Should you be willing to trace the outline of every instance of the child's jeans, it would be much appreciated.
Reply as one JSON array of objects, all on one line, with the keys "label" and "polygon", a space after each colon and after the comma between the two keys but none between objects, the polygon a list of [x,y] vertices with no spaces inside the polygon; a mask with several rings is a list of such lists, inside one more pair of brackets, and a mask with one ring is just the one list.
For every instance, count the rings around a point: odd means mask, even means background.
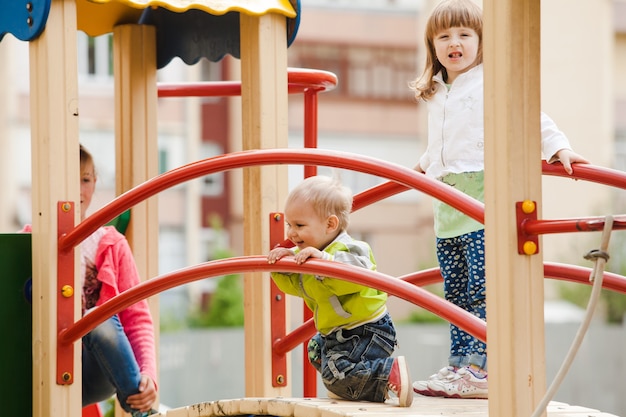
[{"label": "child's jeans", "polygon": [[117,315],[115,315],[98,326],[82,338],[82,400],[83,406],[105,400],[116,394],[121,406],[128,412],[132,411],[126,402],[127,397],[138,392],[141,377],[140,371],[130,344],[124,332]]},{"label": "child's jeans", "polygon": [[391,317],[387,314],[376,322],[366,324],[350,330],[341,329],[324,336],[318,333],[311,339],[308,345],[308,356],[311,363],[321,375],[325,387],[334,394],[346,399],[360,401],[384,402],[387,397],[388,391],[387,385],[394,359],[391,357],[396,345],[396,333]]}]

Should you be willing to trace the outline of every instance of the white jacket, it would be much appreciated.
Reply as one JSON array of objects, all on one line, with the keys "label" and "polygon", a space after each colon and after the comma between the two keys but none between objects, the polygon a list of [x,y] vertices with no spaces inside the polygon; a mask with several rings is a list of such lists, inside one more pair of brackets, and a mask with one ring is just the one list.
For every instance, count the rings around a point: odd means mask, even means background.
[{"label": "white jacket", "polygon": [[[434,96],[427,101],[428,111],[428,147],[419,160],[419,167],[431,178],[441,178],[450,173],[484,171],[484,96],[483,65],[482,63],[457,77],[448,91],[440,73],[434,77],[439,86]],[[551,159],[555,156],[556,152],[562,149],[571,149],[568,139],[557,127],[553,120],[541,112],[541,146],[543,155]]]}]

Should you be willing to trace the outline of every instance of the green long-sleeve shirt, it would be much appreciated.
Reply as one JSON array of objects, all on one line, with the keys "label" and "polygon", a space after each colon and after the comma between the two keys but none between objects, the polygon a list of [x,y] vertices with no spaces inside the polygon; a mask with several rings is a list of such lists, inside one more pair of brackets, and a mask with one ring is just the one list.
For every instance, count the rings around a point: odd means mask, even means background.
[{"label": "green long-sleeve shirt", "polygon": [[[387,293],[369,287],[335,278],[325,277],[308,274],[271,272],[272,278],[279,288],[285,293],[301,297],[309,308],[313,311],[314,319],[317,330],[323,334],[327,334],[339,328],[353,328],[366,323],[376,321],[386,313],[386,307]],[[366,242],[355,240],[345,232],[343,232],[323,250],[324,259],[345,263],[372,270],[376,270],[376,265],[371,248]]]}]

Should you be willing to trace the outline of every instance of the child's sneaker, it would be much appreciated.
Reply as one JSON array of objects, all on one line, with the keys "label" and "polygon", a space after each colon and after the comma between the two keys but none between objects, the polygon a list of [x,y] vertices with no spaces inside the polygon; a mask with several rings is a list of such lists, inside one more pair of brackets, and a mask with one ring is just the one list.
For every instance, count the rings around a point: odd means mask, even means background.
[{"label": "child's sneaker", "polygon": [[404,356],[395,357],[390,373],[388,383],[388,389],[398,397],[400,407],[410,407],[413,400],[413,393],[410,386],[410,380],[409,371]]},{"label": "child's sneaker", "polygon": [[415,381],[412,386],[414,392],[426,396],[438,396],[438,392],[431,391],[428,385],[429,381],[436,380],[443,381],[452,379],[455,375],[458,368],[451,366],[446,366],[438,371],[437,373],[431,375],[427,380]]},{"label": "child's sneaker", "polygon": [[473,369],[469,366],[458,370],[453,378],[439,381],[435,380],[429,381],[428,388],[439,395],[448,398],[463,398],[488,399],[488,384],[487,373],[483,371]]}]

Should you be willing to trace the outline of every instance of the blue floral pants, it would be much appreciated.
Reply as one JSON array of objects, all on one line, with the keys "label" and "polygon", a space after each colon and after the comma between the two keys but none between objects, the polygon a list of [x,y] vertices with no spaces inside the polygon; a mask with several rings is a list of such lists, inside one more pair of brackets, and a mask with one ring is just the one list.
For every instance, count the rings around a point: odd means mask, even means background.
[{"label": "blue floral pants", "polygon": [[[485,267],[484,229],[452,238],[437,238],[437,256],[444,283],[444,295],[447,300],[480,318],[486,321],[486,292]],[[450,347],[449,365],[459,367],[474,365],[487,370],[487,349],[486,344],[455,325],[451,324],[450,329],[451,342]]]}]

